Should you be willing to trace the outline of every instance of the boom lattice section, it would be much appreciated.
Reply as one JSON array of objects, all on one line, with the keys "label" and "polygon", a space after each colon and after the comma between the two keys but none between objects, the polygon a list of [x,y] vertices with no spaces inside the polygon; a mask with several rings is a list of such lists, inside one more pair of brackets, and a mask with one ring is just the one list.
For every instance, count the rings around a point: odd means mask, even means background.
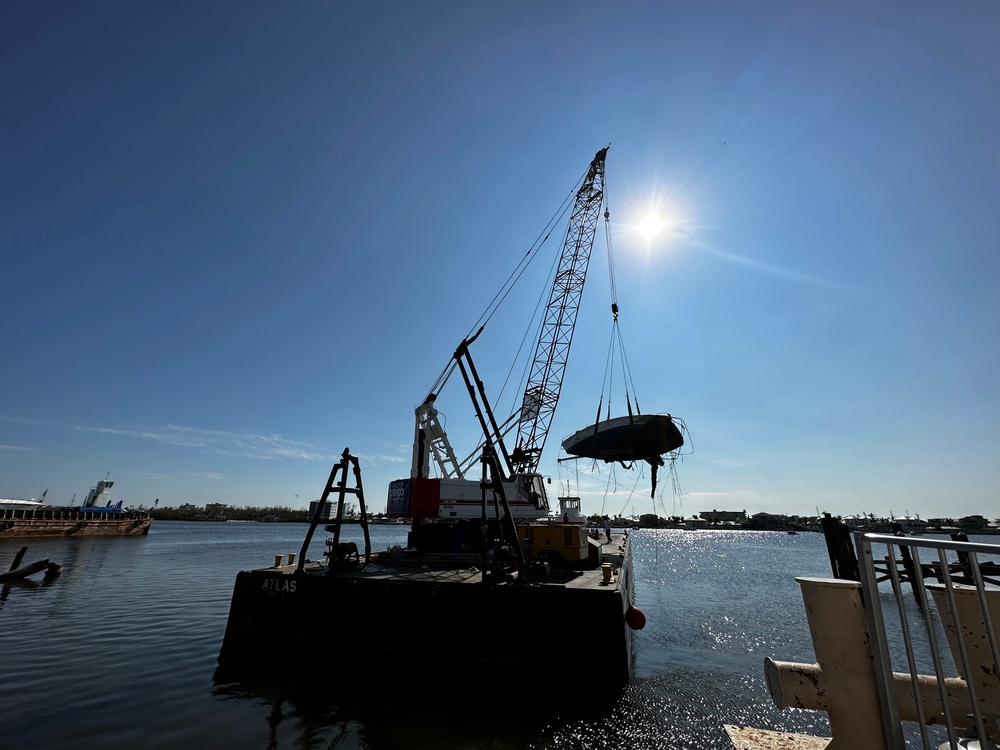
[{"label": "boom lattice section", "polygon": [[517,446],[511,456],[514,472],[532,472],[536,469],[559,397],[572,339],[604,195],[605,148],[596,154],[577,196],[567,231],[562,254],[546,308],[545,315],[521,406]]}]

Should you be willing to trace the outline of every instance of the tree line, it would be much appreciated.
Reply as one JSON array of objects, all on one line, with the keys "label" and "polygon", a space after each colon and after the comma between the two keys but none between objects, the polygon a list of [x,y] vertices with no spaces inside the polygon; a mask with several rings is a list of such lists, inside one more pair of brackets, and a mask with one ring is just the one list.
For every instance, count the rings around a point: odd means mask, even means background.
[{"label": "tree line", "polygon": [[307,509],[294,509],[282,506],[228,506],[223,509],[209,513],[205,507],[187,507],[183,508],[169,507],[158,507],[149,511],[150,516],[157,520],[220,520],[266,522],[307,522]]}]

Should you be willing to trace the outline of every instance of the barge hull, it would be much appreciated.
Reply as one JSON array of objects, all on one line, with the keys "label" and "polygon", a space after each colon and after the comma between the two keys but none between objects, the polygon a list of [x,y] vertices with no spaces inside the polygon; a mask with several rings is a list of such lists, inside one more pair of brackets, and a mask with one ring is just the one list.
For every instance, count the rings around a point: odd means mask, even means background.
[{"label": "barge hull", "polygon": [[484,585],[478,572],[471,570],[365,571],[314,575],[290,566],[243,571],[237,575],[225,636],[219,658],[220,672],[238,679],[262,673],[315,669],[318,660],[347,667],[367,668],[381,675],[386,668],[398,672],[402,665],[452,671],[487,668],[488,674],[530,684],[551,683],[562,690],[587,692],[623,686],[631,675],[632,632],[625,621],[632,593],[630,556],[625,558],[609,586],[596,583],[601,571],[557,577],[536,583],[503,583]]},{"label": "barge hull", "polygon": [[52,537],[113,536],[139,536],[148,534],[152,521],[148,516],[107,519],[74,517],[70,518],[53,517],[45,518],[5,518],[0,515],[0,538]]}]

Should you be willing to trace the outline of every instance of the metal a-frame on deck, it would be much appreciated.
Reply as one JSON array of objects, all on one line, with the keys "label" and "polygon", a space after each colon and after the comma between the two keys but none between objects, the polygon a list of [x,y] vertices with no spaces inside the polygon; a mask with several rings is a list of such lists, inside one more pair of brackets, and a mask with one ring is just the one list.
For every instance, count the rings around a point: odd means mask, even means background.
[{"label": "metal a-frame on deck", "polygon": [[[371,557],[371,543],[359,461],[357,457],[350,454],[349,448],[345,448],[340,461],[334,465],[324,491],[317,506],[300,552],[296,574],[302,574],[308,548],[316,527],[322,517],[330,495],[336,487],[338,501],[335,523],[325,526],[326,531],[333,533],[333,537],[328,543],[329,573],[346,570],[356,570],[360,565],[358,549],[354,542],[340,543],[340,535],[346,496],[349,492],[357,497],[360,511],[360,524],[363,531],[365,543],[364,564],[368,563]],[[348,465],[353,468],[355,487],[347,487]]]}]

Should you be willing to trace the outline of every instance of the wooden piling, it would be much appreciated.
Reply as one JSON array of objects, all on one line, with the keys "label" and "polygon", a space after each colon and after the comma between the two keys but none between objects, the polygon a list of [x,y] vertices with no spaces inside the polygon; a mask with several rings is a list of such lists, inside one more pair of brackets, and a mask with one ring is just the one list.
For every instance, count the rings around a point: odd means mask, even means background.
[{"label": "wooden piling", "polygon": [[[908,582],[919,607],[923,610],[926,606],[926,595],[924,590],[919,584],[914,562],[910,551],[908,547],[904,545],[899,545],[900,556],[903,569],[903,574],[901,577],[901,582]],[[897,527],[895,531],[895,536],[900,537],[906,537],[905,533],[895,524],[893,525]],[[887,557],[887,566],[890,561]]]},{"label": "wooden piling", "polygon": [[850,531],[844,523],[834,518],[828,513],[824,513],[821,521],[821,525],[826,543],[834,578],[844,580],[860,581],[860,571],[855,551],[853,545]]},{"label": "wooden piling", "polygon": [[22,546],[16,555],[9,569],[9,572],[14,570],[18,568],[27,550],[27,546]]},{"label": "wooden piling", "polygon": [[[972,571],[972,566],[969,553],[960,551],[957,553],[958,565],[961,571],[961,575],[953,577],[960,582],[971,585],[975,585],[975,580]],[[963,532],[951,533],[951,540],[961,542],[968,542],[968,536]]]},{"label": "wooden piling", "polygon": [[33,574],[49,568],[49,560],[38,561],[5,573],[0,573],[0,582],[5,582],[17,580],[21,580]]}]

